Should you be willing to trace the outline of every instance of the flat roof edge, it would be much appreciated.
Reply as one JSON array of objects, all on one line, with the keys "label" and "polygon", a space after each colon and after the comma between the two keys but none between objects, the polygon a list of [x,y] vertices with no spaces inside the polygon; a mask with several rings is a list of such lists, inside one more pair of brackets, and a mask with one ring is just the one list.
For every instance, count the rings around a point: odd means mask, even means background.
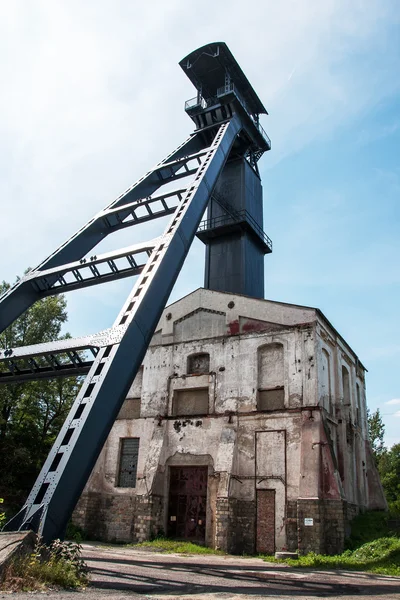
[{"label": "flat roof edge", "polygon": [[196,88],[197,90],[198,88],[195,75],[191,75],[190,69],[187,68],[188,63],[195,64],[196,60],[203,54],[214,56],[218,49],[220,53],[231,66],[239,77],[239,82],[244,88],[248,87],[257,113],[262,114],[269,114],[245,74],[225,42],[211,42],[194,50],[184,57],[179,63],[180,66]]}]

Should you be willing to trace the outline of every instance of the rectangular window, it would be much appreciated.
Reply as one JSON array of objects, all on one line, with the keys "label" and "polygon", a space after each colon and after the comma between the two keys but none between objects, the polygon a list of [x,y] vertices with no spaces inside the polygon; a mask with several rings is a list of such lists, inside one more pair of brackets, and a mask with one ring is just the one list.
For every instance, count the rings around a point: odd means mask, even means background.
[{"label": "rectangular window", "polygon": [[209,392],[208,388],[204,388],[200,389],[194,389],[176,390],[174,394],[173,401],[172,412],[173,416],[184,415],[203,415],[209,413]]},{"label": "rectangular window", "polygon": [[139,438],[121,438],[120,454],[119,469],[117,487],[135,487],[136,485],[137,468],[139,445]]}]

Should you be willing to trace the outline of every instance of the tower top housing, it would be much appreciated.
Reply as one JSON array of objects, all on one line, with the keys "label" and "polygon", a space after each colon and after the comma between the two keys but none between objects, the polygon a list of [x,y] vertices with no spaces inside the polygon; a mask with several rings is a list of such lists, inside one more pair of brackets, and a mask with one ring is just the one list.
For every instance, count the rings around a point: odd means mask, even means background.
[{"label": "tower top housing", "polygon": [[185,102],[185,110],[195,123],[198,129],[203,129],[231,118],[234,113],[239,113],[243,123],[249,162],[255,167],[257,162],[264,152],[271,149],[271,141],[259,122],[259,114],[268,114],[264,106],[228,47],[224,42],[216,42],[206,45],[192,52],[179,62],[180,66],[197,89],[197,96]]}]

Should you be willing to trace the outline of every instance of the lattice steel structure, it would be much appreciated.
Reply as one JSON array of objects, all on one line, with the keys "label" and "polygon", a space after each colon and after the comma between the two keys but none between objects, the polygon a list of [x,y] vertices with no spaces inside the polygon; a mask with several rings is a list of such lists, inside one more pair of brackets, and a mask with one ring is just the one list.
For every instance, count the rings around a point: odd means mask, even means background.
[{"label": "lattice steel structure", "polygon": [[[185,109],[196,124],[195,132],[180,146],[92,219],[36,268],[26,275],[0,299],[0,332],[7,327],[36,301],[44,297],[130,276],[138,276],[136,283],[112,327],[95,335],[26,347],[0,350],[0,383],[76,374],[87,374],[82,387],[23,508],[6,526],[5,530],[32,529],[40,533],[46,541],[63,536],[66,525],[142,361],[154,331],[210,200],[219,206],[226,217],[208,227],[207,223],[200,228],[199,236],[211,230],[210,240],[218,236],[218,228],[223,227],[222,235],[227,236],[226,226],[238,225],[244,234],[259,238],[261,253],[272,251],[271,242],[262,231],[262,224],[245,208],[239,211],[213,191],[226,165],[244,161],[258,178],[257,160],[270,148],[270,141],[259,123],[259,114],[267,112],[225,43],[213,43],[191,53],[180,64],[197,89],[196,99],[186,102]],[[92,251],[105,237],[124,228],[133,227],[169,215],[173,215],[163,234],[156,239],[97,256]],[[171,192],[171,184],[177,182],[177,188]]]}]

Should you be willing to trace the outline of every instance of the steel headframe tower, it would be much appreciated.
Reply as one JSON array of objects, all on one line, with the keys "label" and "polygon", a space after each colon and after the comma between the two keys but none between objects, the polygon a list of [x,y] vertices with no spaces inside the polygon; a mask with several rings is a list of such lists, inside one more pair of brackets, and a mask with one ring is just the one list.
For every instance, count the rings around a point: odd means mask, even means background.
[{"label": "steel headframe tower", "polygon": [[[270,149],[270,141],[259,123],[259,114],[267,112],[225,43],[212,43],[191,53],[179,63],[197,89],[197,97],[185,103],[185,109],[197,125],[194,133],[181,145],[93,218],[35,269],[27,274],[0,299],[0,332],[7,327],[36,301],[47,296],[136,275],[138,279],[112,327],[95,335],[32,346],[0,350],[0,379],[3,383],[76,374],[87,374],[79,393],[23,508],[5,525],[5,530],[34,529],[47,541],[63,536],[66,525],[140,366],[152,336],[209,202],[219,205],[224,222],[202,226],[202,232],[234,225],[261,237],[259,223],[229,206],[225,200],[212,194],[226,164],[244,162],[258,177],[257,162],[263,153]],[[101,255],[93,255],[93,250],[108,234],[168,215],[173,215],[163,234],[155,239]],[[209,234],[210,239],[217,237],[218,230]],[[270,252],[270,242],[264,237],[264,242]],[[176,190],[169,189],[176,182]]]}]

